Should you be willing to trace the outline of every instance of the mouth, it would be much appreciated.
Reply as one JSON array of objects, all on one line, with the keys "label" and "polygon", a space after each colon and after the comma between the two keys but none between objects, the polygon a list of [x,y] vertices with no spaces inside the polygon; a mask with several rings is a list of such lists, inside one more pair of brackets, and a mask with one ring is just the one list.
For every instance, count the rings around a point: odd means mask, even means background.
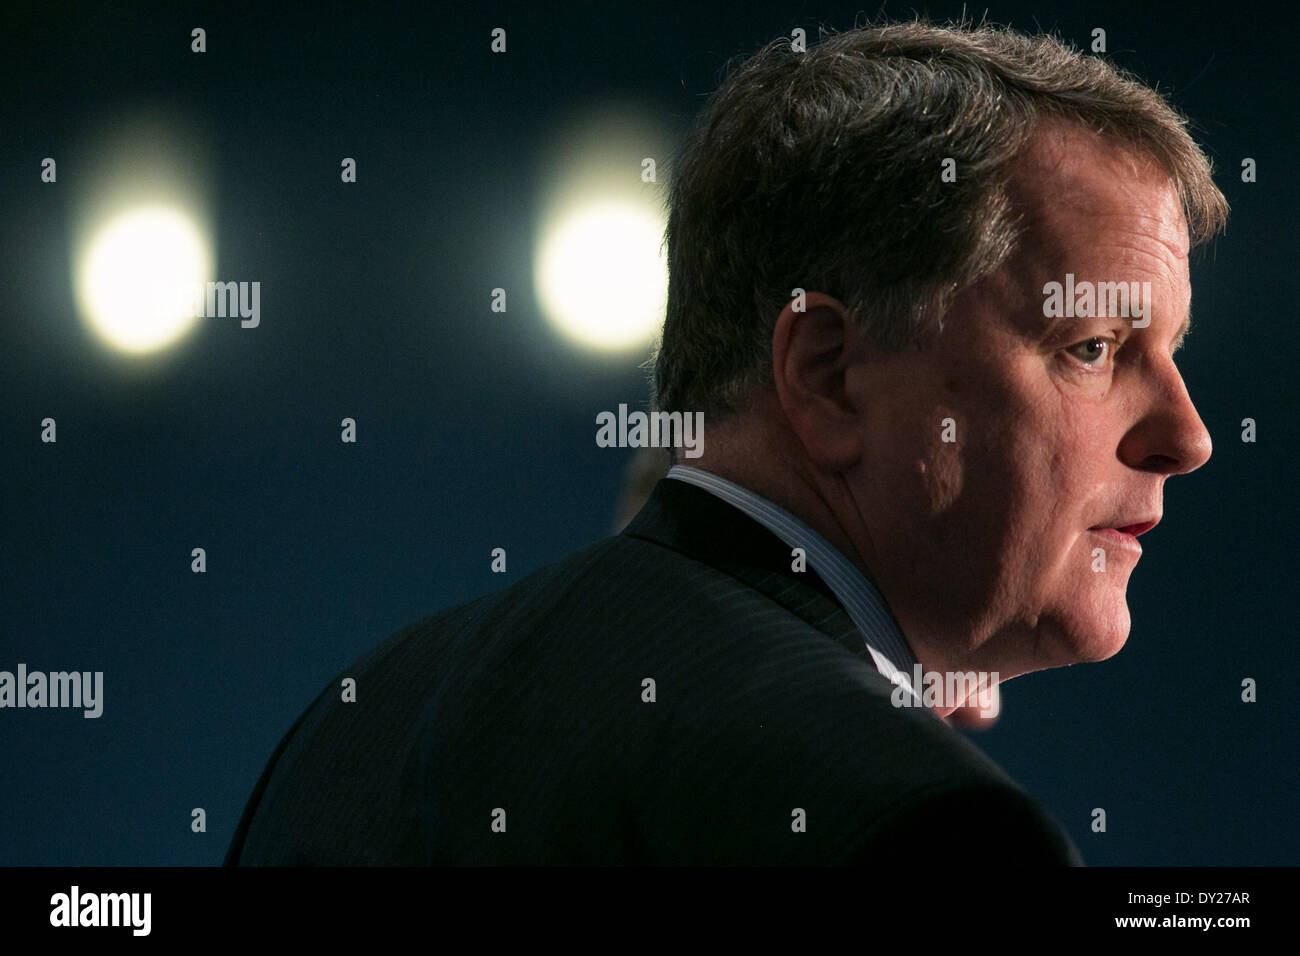
[{"label": "mouth", "polygon": [[1109,540],[1114,541],[1140,549],[1140,545],[1137,541],[1136,535],[1122,529],[1110,528],[1091,528],[1091,532],[1105,537]]},{"label": "mouth", "polygon": [[1152,520],[1116,527],[1096,527],[1088,530],[1093,533],[1098,535],[1109,541],[1113,545],[1136,551],[1141,554],[1143,549],[1137,539],[1138,535],[1142,534],[1154,527],[1157,522]]},{"label": "mouth", "polygon": [[1099,529],[1102,530],[1116,530],[1121,533],[1130,535],[1136,537],[1152,529],[1157,524],[1157,520],[1149,520],[1112,529]]}]

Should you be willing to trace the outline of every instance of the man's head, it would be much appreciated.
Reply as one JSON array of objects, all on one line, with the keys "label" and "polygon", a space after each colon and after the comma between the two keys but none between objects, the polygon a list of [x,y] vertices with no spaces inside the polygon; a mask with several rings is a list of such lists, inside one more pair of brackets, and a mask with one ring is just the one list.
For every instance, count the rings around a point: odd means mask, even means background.
[{"label": "man's head", "polygon": [[[656,371],[657,400],[663,410],[704,411],[710,449],[698,465],[736,479],[797,512],[867,570],[883,592],[923,665],[930,670],[999,670],[1004,678],[1036,669],[1108,657],[1121,648],[1130,627],[1124,592],[1137,555],[1131,538],[1095,530],[1158,520],[1166,477],[1198,468],[1210,455],[1210,443],[1172,359],[1189,313],[1188,250],[1220,229],[1227,211],[1204,157],[1160,96],[1099,60],[1074,53],[1053,40],[991,29],[949,30],[913,23],[835,35],[801,55],[774,44],[737,70],[711,101],[675,166],[669,227],[670,304]],[[1077,289],[1137,289],[1126,316],[1075,298]],[[1069,292],[1069,316],[1053,317],[1044,290],[1054,282]]]}]

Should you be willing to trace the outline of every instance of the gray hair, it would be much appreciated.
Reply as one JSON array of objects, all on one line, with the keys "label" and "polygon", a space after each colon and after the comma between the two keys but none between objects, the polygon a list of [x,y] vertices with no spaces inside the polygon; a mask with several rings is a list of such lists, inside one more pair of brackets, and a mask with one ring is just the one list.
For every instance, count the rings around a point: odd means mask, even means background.
[{"label": "gray hair", "polygon": [[[1213,181],[1210,162],[1186,131],[1186,121],[1160,95],[1130,74],[1047,36],[1029,36],[994,25],[938,27],[920,20],[829,34],[805,52],[795,52],[788,38],[773,41],[735,69],[708,101],[672,164],[667,232],[669,287],[666,318],[655,362],[655,405],[665,411],[702,411],[715,417],[741,409],[755,387],[772,385],[770,342],[775,320],[797,287],[837,297],[879,345],[893,351],[929,341],[957,292],[997,269],[1015,249],[1020,233],[1006,185],[1013,166],[1045,116],[1073,121],[1156,161],[1176,187],[1194,247],[1210,239],[1226,222],[1228,205]],[[956,182],[941,182],[941,161],[956,160]]]}]

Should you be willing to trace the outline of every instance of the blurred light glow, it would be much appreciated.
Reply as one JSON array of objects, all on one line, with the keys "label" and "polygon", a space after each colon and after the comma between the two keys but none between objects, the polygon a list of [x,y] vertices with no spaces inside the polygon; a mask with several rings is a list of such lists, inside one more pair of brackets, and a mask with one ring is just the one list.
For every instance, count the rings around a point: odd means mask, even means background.
[{"label": "blurred light glow", "polygon": [[85,246],[78,264],[77,299],[80,310],[95,332],[108,344],[124,352],[142,353],[160,349],[180,339],[198,320],[193,305],[185,299],[183,291],[212,277],[212,254],[194,218],[176,206],[149,205],[123,211],[102,225]]},{"label": "blurred light glow", "polygon": [[664,317],[668,276],[666,262],[660,250],[665,223],[655,206],[630,199],[606,199],[592,197],[555,216],[544,230],[535,262],[535,283],[538,300],[549,321],[568,337],[591,348],[614,351],[643,346],[654,338]]},{"label": "blurred light glow", "polygon": [[618,353],[620,360],[655,343],[664,319],[667,299],[668,270],[663,248],[667,212],[663,176],[672,141],[661,121],[662,110],[645,103],[618,99],[581,104],[553,119],[537,168],[539,190],[533,249],[532,278],[536,302],[548,326],[566,340],[601,356]]}]

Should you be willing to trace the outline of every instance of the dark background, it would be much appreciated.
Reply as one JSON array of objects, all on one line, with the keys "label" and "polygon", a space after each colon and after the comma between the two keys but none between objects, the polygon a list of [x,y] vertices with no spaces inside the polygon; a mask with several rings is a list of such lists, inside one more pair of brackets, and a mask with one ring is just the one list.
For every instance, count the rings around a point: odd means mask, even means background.
[{"label": "dark background", "polygon": [[[539,156],[554,147],[554,119],[619,94],[681,131],[731,58],[796,27],[850,29],[860,9],[850,3],[352,5],[10,5],[0,17],[0,433],[3,503],[0,561],[0,669],[104,671],[104,716],[88,721],[76,710],[0,710],[0,864],[179,865],[219,863],[262,766],[292,721],[336,673],[404,623],[507,584],[609,532],[629,451],[595,447],[595,412],[646,402],[645,353],[595,358],[554,337],[532,299],[531,264]],[[1293,595],[1297,242],[1295,21],[1248,9],[1041,2],[992,4],[987,18],[1025,30],[1049,29],[1086,50],[1093,26],[1107,29],[1109,56],[1154,84],[1194,121],[1233,211],[1226,236],[1193,258],[1194,328],[1179,362],[1214,445],[1213,459],[1197,473],[1168,482],[1165,513],[1128,588],[1134,628],[1125,649],[1111,661],[1030,675],[1004,687],[1002,720],[973,738],[1063,824],[1090,864],[1295,864],[1299,856]],[[219,278],[262,281],[261,328],[208,319],[159,362],[139,363],[109,354],[82,329],[71,292],[73,209],[94,162],[85,131],[144,101],[187,114],[209,135]],[[886,5],[892,18],[960,16],[961,4]],[[487,48],[492,27],[506,27],[510,52],[494,57]],[[339,183],[340,157],[358,157],[358,183]],[[489,573],[489,551],[507,548],[509,574]],[[358,444],[338,441],[343,416],[358,420]],[[189,53],[189,30],[207,29],[208,53]],[[509,289],[508,313],[489,310],[491,288]],[[58,444],[41,444],[39,422],[58,419]],[[44,156],[58,159],[58,184],[39,181]],[[208,549],[207,574],[189,571],[193,546]],[[1240,702],[1242,678],[1258,680],[1259,703]],[[1239,441],[1243,417],[1259,421],[1258,443]],[[1244,156],[1257,158],[1258,183],[1239,181]],[[1089,831],[1092,808],[1107,810],[1107,833]],[[207,833],[190,832],[192,808],[207,810]]]}]

